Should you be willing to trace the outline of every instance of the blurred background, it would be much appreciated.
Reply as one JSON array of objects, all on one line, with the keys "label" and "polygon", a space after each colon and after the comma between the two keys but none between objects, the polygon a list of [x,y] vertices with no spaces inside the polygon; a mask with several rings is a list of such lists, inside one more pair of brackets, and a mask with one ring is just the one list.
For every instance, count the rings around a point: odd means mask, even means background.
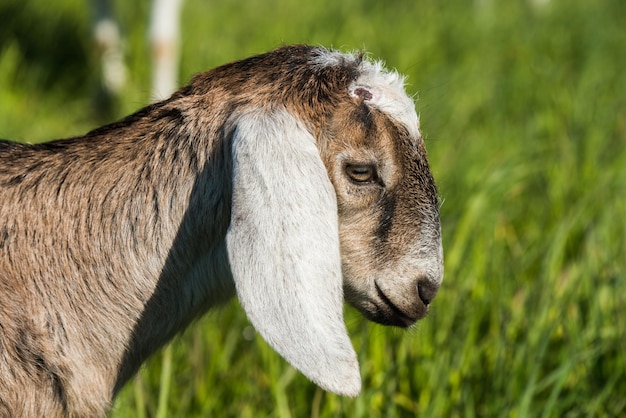
[{"label": "blurred background", "polygon": [[[348,50],[362,49],[408,76],[407,90],[415,99],[440,196],[446,266],[444,283],[427,318],[407,332],[372,325],[346,306],[346,321],[361,363],[364,392],[356,399],[343,398],[323,392],[290,367],[255,334],[236,301],[198,321],[147,364],[116,400],[111,417],[576,417],[626,417],[626,22],[626,2],[619,0],[398,0],[394,1],[352,0],[254,0],[244,1],[186,0],[182,7],[180,77],[182,85],[195,73],[285,44],[306,43]],[[148,31],[151,2],[116,0],[112,9],[122,33],[126,82],[116,94],[104,89],[97,46],[92,38],[93,11],[86,0],[0,0],[0,137],[35,143],[80,134],[149,104],[151,67]]]}]

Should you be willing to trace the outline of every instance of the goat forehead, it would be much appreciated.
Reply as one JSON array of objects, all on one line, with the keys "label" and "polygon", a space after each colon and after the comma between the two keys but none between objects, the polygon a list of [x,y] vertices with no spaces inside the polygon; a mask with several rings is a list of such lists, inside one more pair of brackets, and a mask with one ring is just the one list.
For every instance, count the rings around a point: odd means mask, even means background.
[{"label": "goat forehead", "polygon": [[351,95],[359,88],[364,88],[370,91],[372,97],[367,99],[367,103],[377,108],[405,127],[412,138],[420,138],[419,119],[415,110],[415,105],[413,101],[407,94],[404,87],[405,77],[395,71],[386,69],[382,61],[361,60],[356,54],[346,54],[335,51],[319,50],[312,60],[314,64],[324,67],[358,63],[358,77],[349,87]]},{"label": "goat forehead", "polygon": [[419,128],[419,121],[413,100],[406,93],[404,87],[404,77],[393,71],[389,71],[385,69],[380,61],[373,62],[365,61],[361,65],[361,74],[349,89],[354,90],[363,86],[372,92],[372,99],[367,102],[388,115],[389,117],[403,125],[407,130],[413,139],[420,137]]}]

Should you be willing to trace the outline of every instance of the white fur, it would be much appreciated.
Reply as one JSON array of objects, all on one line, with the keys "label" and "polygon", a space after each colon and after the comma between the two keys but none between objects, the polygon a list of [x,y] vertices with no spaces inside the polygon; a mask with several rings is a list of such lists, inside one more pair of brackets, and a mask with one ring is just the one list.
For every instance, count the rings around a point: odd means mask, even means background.
[{"label": "white fur", "polygon": [[261,110],[244,114],[238,121],[233,140],[233,204],[231,222],[226,240],[231,268],[239,299],[251,322],[268,343],[289,362],[322,388],[340,394],[355,396],[359,393],[361,384],[357,360],[344,324],[342,306],[343,296],[336,196],[316,147],[314,137],[291,115],[284,110],[268,111]]},{"label": "white fur", "polygon": [[407,95],[404,89],[404,84],[405,78],[394,71],[387,71],[381,61],[363,61],[361,65],[363,73],[353,84],[349,90],[352,95],[357,88],[365,88],[372,94],[372,98],[366,101],[387,114],[405,127],[414,139],[420,137],[419,126],[419,120],[416,113],[414,103]]}]

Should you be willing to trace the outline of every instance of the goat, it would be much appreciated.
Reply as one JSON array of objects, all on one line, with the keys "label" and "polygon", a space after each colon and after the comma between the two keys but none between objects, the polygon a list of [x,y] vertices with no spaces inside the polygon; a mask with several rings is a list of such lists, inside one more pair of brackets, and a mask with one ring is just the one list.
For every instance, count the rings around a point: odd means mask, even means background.
[{"label": "goat", "polygon": [[402,77],[360,54],[348,54],[297,44],[229,64],[198,75],[169,98],[146,107],[120,121],[89,132],[84,136],[35,145],[0,142],[0,416],[103,416],[114,397],[148,357],[200,315],[236,294],[255,329],[281,356],[321,388],[343,395],[356,396],[361,388],[358,362],[343,320],[343,297],[367,318],[381,324],[407,327],[425,316],[443,278],[443,260],[437,195],[413,103],[404,90]]}]

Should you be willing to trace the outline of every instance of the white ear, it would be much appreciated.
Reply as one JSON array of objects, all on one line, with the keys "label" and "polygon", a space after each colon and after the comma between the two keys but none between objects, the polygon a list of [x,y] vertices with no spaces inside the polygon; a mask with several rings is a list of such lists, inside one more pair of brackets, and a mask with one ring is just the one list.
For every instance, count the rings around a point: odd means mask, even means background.
[{"label": "white ear", "polygon": [[357,359],[343,321],[343,297],[336,196],[312,136],[297,119],[285,110],[260,110],[245,114],[238,119],[232,140],[233,186],[231,222],[226,238],[228,256],[239,299],[251,322],[264,339],[291,364],[319,386],[337,394],[356,396],[360,391],[361,383]]}]

